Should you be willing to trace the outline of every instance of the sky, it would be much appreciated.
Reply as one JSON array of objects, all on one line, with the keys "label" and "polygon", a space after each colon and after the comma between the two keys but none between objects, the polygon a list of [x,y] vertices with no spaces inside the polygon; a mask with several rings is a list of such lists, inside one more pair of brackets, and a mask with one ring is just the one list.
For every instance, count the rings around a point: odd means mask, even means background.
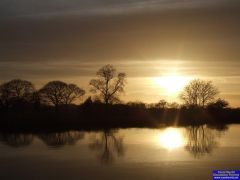
[{"label": "sky", "polygon": [[[76,83],[88,92],[89,88],[89,80],[95,77],[96,71],[105,64],[113,64],[119,72],[127,72],[127,83],[125,93],[120,97],[125,101],[143,101],[149,103],[165,99],[169,101],[179,101],[178,95],[183,85],[192,79],[199,78],[213,81],[220,91],[219,97],[227,99],[232,106],[240,106],[240,0],[120,0],[13,0],[0,0],[0,83],[16,78],[30,80],[39,88],[51,80],[59,80]],[[174,85],[179,89],[174,92]]]}]

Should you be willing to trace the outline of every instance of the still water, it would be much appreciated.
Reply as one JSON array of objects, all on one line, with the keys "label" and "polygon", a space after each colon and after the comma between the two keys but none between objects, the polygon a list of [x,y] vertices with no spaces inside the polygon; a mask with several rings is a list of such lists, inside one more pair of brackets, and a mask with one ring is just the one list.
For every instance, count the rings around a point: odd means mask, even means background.
[{"label": "still water", "polygon": [[225,169],[232,170],[240,169],[240,125],[234,125],[214,127],[205,126],[180,127],[168,127],[156,129],[138,128],[140,129],[110,129],[102,131],[71,131],[51,133],[38,133],[34,134],[26,133],[0,133],[0,180],[21,179],[28,180],[42,179],[40,180],[67,179],[67,180],[76,179],[161,179],[165,180],[170,179],[212,179],[212,170],[217,169]]}]

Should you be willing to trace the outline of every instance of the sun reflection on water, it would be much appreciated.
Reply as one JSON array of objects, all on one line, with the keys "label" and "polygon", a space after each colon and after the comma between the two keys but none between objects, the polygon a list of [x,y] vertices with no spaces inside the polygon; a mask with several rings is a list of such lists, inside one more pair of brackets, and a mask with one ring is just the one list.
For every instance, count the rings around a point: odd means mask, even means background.
[{"label": "sun reflection on water", "polygon": [[157,142],[160,146],[168,150],[171,150],[179,148],[184,146],[186,143],[185,139],[182,132],[179,129],[175,128],[168,128],[166,129],[158,135]]}]

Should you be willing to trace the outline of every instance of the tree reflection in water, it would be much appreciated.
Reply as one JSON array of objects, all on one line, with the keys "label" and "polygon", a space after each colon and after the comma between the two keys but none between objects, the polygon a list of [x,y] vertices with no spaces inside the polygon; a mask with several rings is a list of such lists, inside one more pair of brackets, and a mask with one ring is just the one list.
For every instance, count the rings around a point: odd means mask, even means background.
[{"label": "tree reflection in water", "polygon": [[56,148],[61,147],[65,145],[73,145],[79,140],[84,138],[84,134],[83,132],[75,131],[66,131],[68,132],[52,133],[46,133],[38,135],[38,136],[47,146]]},{"label": "tree reflection in water", "polygon": [[187,143],[185,147],[185,149],[191,153],[194,157],[195,158],[200,158],[207,154],[210,154],[213,150],[215,148],[218,146],[218,141],[217,143],[216,137],[221,136],[221,132],[226,130],[228,128],[222,128],[218,129],[217,127],[213,129],[212,129],[205,125],[200,125],[202,126],[191,126],[186,128]]},{"label": "tree reflection in water", "polygon": [[113,163],[113,162],[116,157],[120,157],[124,155],[124,149],[123,142],[123,138],[118,136],[117,133],[117,131],[111,130],[105,130],[101,133],[100,137],[96,137],[94,138],[92,143],[89,146],[90,149],[94,151],[97,151],[98,153],[97,155],[100,161],[105,164],[109,164]]},{"label": "tree reflection in water", "polygon": [[15,133],[1,133],[0,136],[0,141],[4,144],[15,148],[28,146],[32,144],[34,137],[32,134]]}]

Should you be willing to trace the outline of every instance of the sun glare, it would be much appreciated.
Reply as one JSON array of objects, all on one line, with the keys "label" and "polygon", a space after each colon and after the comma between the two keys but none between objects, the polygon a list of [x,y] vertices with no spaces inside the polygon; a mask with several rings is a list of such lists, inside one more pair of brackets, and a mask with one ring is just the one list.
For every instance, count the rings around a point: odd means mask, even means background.
[{"label": "sun glare", "polygon": [[168,128],[162,132],[158,137],[158,144],[162,147],[166,149],[171,150],[181,147],[183,147],[185,145],[185,141],[183,136],[180,130],[179,130],[175,128]]},{"label": "sun glare", "polygon": [[160,77],[156,77],[155,79],[155,83],[160,87],[168,94],[175,94],[182,90],[185,85],[190,81],[190,78],[188,77],[182,76],[175,74],[170,74],[172,75],[168,75]]}]

